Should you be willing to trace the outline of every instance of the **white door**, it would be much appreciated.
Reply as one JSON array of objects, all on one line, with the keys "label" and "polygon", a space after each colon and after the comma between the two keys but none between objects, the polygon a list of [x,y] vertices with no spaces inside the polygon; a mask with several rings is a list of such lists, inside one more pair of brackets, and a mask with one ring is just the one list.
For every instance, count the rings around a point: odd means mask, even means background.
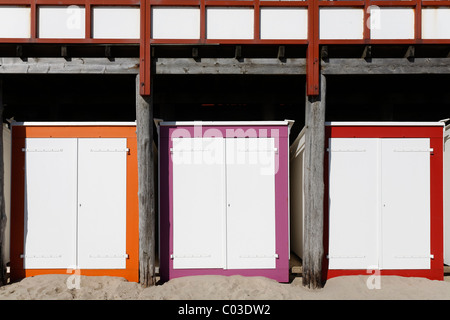
[{"label": "white door", "polygon": [[76,263],[76,229],[77,207],[77,139],[57,138],[26,138],[25,143],[25,182],[24,187],[25,191],[24,234],[24,269],[49,269],[74,267]]},{"label": "white door", "polygon": [[329,269],[430,269],[430,139],[419,139],[407,138],[395,139],[331,138],[330,142],[329,175]]},{"label": "white door", "polygon": [[123,138],[79,138],[78,143],[78,267],[85,269],[124,269],[126,265],[126,173],[127,151],[127,140]]},{"label": "white door", "polygon": [[275,228],[275,172],[276,168],[274,138],[226,138],[226,173],[227,195],[227,269],[255,269],[262,268],[267,269],[276,267]]},{"label": "white door", "polygon": [[225,260],[225,164],[225,146],[223,138],[174,138],[171,154],[173,165],[173,269],[200,268],[224,268]]},{"label": "white door", "polygon": [[379,185],[378,180],[378,139],[344,138],[331,138],[329,149],[329,269],[372,269],[378,267],[378,248],[377,221],[379,205],[378,192]]},{"label": "white door", "polygon": [[385,269],[430,269],[430,142],[428,138],[418,139],[382,139],[382,150],[381,154],[382,164],[382,192],[381,196],[382,208],[381,224],[382,234],[382,254],[380,268]]}]

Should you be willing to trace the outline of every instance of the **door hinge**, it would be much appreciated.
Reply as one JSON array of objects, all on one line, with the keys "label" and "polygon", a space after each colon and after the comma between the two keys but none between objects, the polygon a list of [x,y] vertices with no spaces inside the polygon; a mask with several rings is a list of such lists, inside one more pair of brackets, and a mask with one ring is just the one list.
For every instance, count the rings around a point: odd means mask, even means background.
[{"label": "door hinge", "polygon": [[95,255],[89,255],[89,258],[123,258],[127,259],[129,258],[128,254],[117,254],[103,255],[97,254]]},{"label": "door hinge", "polygon": [[434,149],[432,148],[428,148],[426,149],[394,149],[393,152],[430,152],[433,156]]},{"label": "door hinge", "polygon": [[128,152],[130,151],[129,148],[125,148],[123,149],[92,149],[89,151],[94,152]]},{"label": "door hinge", "polygon": [[395,258],[402,259],[422,259],[427,258],[434,259],[434,255],[432,254],[428,255],[403,255],[395,256]]},{"label": "door hinge", "polygon": [[333,149],[327,148],[327,152],[366,152],[366,149]]},{"label": "door hinge", "polygon": [[22,152],[63,152],[63,149],[36,149],[22,148]]}]

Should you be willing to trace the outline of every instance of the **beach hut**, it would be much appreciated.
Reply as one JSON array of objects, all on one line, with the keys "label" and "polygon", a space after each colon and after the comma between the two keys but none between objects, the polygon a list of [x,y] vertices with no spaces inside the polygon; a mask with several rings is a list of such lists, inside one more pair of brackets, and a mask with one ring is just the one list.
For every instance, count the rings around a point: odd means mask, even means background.
[{"label": "beach hut", "polygon": [[271,121],[267,122],[161,122],[159,130],[160,253],[160,274],[162,280],[191,275],[229,275],[264,276],[286,283],[289,279],[289,190],[288,169],[289,121]]},{"label": "beach hut", "polygon": [[42,274],[52,273],[109,276],[120,276],[132,281],[138,281],[139,241],[137,187],[136,123],[132,122],[95,123],[91,122],[25,122],[12,124],[12,196],[11,219],[11,279],[15,279]]},{"label": "beach hut", "polygon": [[328,260],[328,278],[339,275],[370,274],[376,270],[383,275],[416,276],[442,280],[443,274],[443,123],[413,122],[330,122],[326,128],[326,146],[328,154],[326,158],[326,182],[328,193],[326,208],[326,252]]},{"label": "beach hut", "polygon": [[450,265],[450,125],[445,126],[444,139],[444,240],[445,238],[444,247],[444,262],[446,265]]}]

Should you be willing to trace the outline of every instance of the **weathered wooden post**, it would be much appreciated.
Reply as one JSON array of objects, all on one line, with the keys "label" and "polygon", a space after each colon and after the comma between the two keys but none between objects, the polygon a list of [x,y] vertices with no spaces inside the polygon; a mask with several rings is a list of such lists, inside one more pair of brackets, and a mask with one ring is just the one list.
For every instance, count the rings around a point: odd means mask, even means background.
[{"label": "weathered wooden post", "polygon": [[322,263],[324,251],[323,244],[324,193],[324,171],[325,125],[325,105],[326,83],[325,77],[321,74],[321,87],[319,96],[314,96],[306,97],[306,111],[305,124],[307,129],[305,135],[305,175],[304,184],[305,200],[304,233],[303,276],[302,281],[303,285],[312,288],[320,288],[323,286],[322,279]]},{"label": "weathered wooden post", "polygon": [[5,209],[4,186],[4,172],[3,149],[3,87],[2,79],[0,76],[0,122],[1,126],[0,131],[0,285],[3,285],[7,283],[6,265],[5,256],[5,237],[6,221],[7,219]]},{"label": "weathered wooden post", "polygon": [[143,287],[147,287],[155,284],[155,234],[156,230],[155,225],[155,201],[154,178],[153,136],[153,101],[151,96],[140,96],[140,77],[138,73],[136,80],[136,109],[137,131],[138,169],[138,173],[139,223],[139,281]]}]

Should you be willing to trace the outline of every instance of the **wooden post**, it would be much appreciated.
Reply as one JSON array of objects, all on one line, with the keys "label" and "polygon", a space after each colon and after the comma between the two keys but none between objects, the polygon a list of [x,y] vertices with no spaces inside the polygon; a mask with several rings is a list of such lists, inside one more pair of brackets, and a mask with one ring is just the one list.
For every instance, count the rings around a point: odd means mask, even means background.
[{"label": "wooden post", "polygon": [[5,209],[4,184],[4,173],[3,150],[3,87],[2,78],[0,78],[0,120],[1,125],[0,132],[0,286],[7,283],[6,265],[5,256],[5,237],[6,221],[7,219]]},{"label": "wooden post", "polygon": [[153,101],[151,96],[141,96],[140,91],[141,84],[138,73],[136,80],[136,108],[137,130],[138,170],[138,178],[139,184],[138,188],[139,208],[139,281],[144,288],[155,284],[155,259],[156,255],[155,250],[155,234],[156,230],[155,225],[155,201],[154,178],[153,136]]},{"label": "wooden post", "polygon": [[326,86],[325,77],[321,75],[321,81],[320,96],[306,96],[306,112],[305,123],[306,127],[305,140],[305,178],[304,182],[305,198],[304,235],[303,274],[302,284],[310,288],[319,288],[323,287],[322,278],[322,263],[324,251],[323,244],[324,193],[324,169],[325,135],[325,102]]}]

